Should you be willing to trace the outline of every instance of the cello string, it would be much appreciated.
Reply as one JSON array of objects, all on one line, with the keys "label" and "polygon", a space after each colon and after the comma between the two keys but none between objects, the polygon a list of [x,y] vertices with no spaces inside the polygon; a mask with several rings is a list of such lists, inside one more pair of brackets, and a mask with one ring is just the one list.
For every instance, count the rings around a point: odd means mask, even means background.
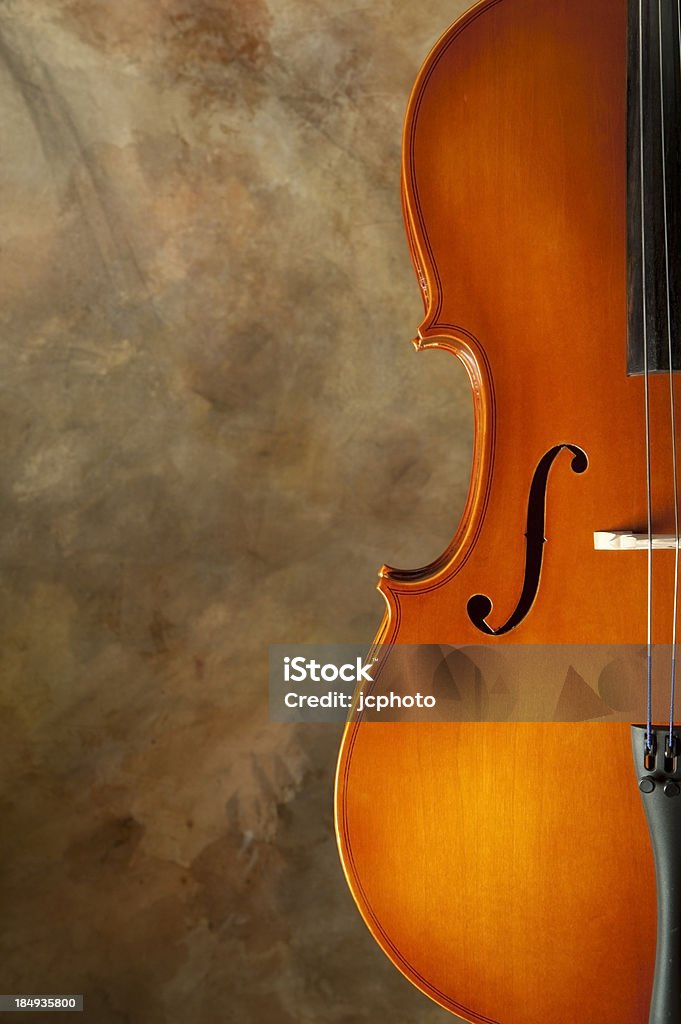
[{"label": "cello string", "polygon": [[658,0],[658,35],[660,91],[662,175],[663,197],[665,267],[667,335],[669,368],[668,372],[674,491],[675,553],[672,637],[670,698],[669,725],[669,746],[672,751],[674,743],[673,730],[675,695],[677,625],[679,566],[679,514],[675,417],[670,285],[669,264],[669,239],[667,195],[665,108],[662,7],[662,0]]},{"label": "cello string", "polygon": [[644,350],[644,381],[647,517],[648,542],[647,547],[647,713],[646,746],[648,751],[652,750],[652,519],[649,385],[647,323],[646,278],[645,209],[644,148],[643,71],[643,31],[642,0],[639,0],[638,9],[639,33],[639,156],[640,172],[642,279],[642,319]]},{"label": "cello string", "polygon": [[[665,248],[667,279],[667,301],[669,361],[670,418],[672,435],[672,449],[674,484],[675,548],[674,591],[672,637],[671,684],[670,705],[670,726],[669,739],[671,752],[675,754],[673,729],[675,713],[675,693],[677,654],[678,592],[679,588],[679,548],[680,544],[679,517],[678,472],[676,437],[673,364],[671,306],[669,282],[669,264],[666,201],[666,182],[665,185]],[[679,84],[681,84],[681,0],[677,1],[677,20],[679,67]],[[665,165],[665,151],[663,147],[663,169]],[[660,28],[660,47],[662,47],[662,34]]]}]

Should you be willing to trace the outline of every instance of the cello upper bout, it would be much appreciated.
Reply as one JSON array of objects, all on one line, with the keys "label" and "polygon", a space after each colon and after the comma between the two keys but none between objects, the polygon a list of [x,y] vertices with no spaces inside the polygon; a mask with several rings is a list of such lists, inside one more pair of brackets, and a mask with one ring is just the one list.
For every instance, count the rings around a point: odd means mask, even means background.
[{"label": "cello upper bout", "polygon": [[[509,344],[518,337],[518,327],[502,339],[497,334],[509,322],[550,317],[559,301],[567,312],[576,302],[572,278],[581,274],[588,288],[589,247],[595,234],[618,232],[617,245],[624,246],[626,104],[625,97],[626,12],[620,0],[601,0],[596,4],[518,0],[481,0],[443,34],[424,62],[411,93],[404,125],[401,178],[403,207],[410,250],[426,311],[419,334],[428,339],[453,328],[481,340],[485,346]],[[595,165],[604,169],[603,175],[593,175]]]},{"label": "cello upper bout", "polygon": [[[403,134],[401,187],[402,205],[406,234],[411,257],[425,309],[425,315],[415,339],[415,345],[429,337],[437,337],[438,327],[443,328],[449,326],[437,323],[442,304],[442,290],[438,269],[434,262],[418,194],[416,157],[414,152],[416,131],[424,91],[434,70],[445,56],[454,40],[485,10],[498,4],[502,0],[480,0],[465,15],[446,30],[433,47],[426,59],[413,86],[406,112]],[[450,340],[456,344],[456,335],[451,335]]]}]

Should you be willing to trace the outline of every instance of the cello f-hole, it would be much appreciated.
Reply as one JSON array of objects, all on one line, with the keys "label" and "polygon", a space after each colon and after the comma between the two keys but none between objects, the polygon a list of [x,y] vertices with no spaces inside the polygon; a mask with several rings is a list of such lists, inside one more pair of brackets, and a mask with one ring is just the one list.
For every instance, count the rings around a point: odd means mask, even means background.
[{"label": "cello f-hole", "polygon": [[526,540],[526,556],[523,586],[517,606],[506,622],[496,629],[489,625],[487,618],[493,607],[493,601],[485,594],[475,594],[467,602],[467,613],[474,626],[487,635],[501,636],[509,632],[520,624],[532,608],[538,592],[543,558],[546,501],[549,472],[554,461],[564,448],[572,453],[571,469],[579,475],[588,468],[588,457],[582,448],[571,444],[559,444],[548,450],[540,460],[533,476],[528,501]]}]

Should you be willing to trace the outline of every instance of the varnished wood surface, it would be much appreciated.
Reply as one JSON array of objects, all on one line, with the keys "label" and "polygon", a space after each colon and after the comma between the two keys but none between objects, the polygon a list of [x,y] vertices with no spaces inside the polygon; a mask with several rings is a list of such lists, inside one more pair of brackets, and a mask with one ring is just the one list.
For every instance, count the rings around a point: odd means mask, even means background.
[{"label": "varnished wood surface", "polygon": [[[646,633],[646,554],[593,551],[594,530],[646,530],[644,380],[626,377],[626,4],[619,0],[485,0],[446,33],[426,62],[415,85],[406,119],[403,170],[405,221],[426,308],[417,344],[447,348],[467,365],[474,397],[476,445],[469,501],[457,534],[439,560],[419,572],[384,568],[380,586],[388,607],[379,638],[396,643],[645,643]],[[396,965],[427,994],[467,1020],[504,1024],[645,1023],[654,961],[655,901],[652,863],[625,725],[359,724],[347,727],[338,768],[337,813],[340,849],[349,884],[372,932]],[[534,470],[544,453],[561,442],[580,446],[589,456],[589,470],[577,477],[562,454],[551,471],[546,508],[546,542],[538,596],[527,618],[503,640],[480,634],[467,617],[466,602],[476,592],[493,596],[492,625],[502,624],[514,608],[523,583],[527,498]],[[674,530],[668,382],[662,377],[650,381],[654,531]],[[668,644],[671,638],[673,552],[654,556],[654,641]]]},{"label": "varnished wood surface", "polygon": [[357,726],[348,731],[339,770],[339,833],[350,886],[372,933],[397,966],[430,997],[467,1020],[520,1024],[601,1020],[647,1022],[655,938],[655,904],[653,872],[643,815],[632,771],[628,726],[507,724],[392,724]]}]

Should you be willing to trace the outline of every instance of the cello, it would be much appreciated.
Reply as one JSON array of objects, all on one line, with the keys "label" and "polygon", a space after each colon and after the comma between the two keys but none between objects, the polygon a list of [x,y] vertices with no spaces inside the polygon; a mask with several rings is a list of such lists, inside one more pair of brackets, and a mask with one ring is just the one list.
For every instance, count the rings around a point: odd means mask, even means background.
[{"label": "cello", "polygon": [[[336,782],[337,837],[345,875],[363,918],[382,949],[407,978],[442,1007],[474,1024],[681,1023],[681,736],[674,709],[679,581],[679,398],[674,375],[681,367],[681,10],[678,0],[479,0],[435,45],[417,77],[406,113],[401,181],[405,227],[425,310],[414,344],[417,350],[444,349],[462,361],[472,386],[475,436],[471,482],[463,517],[451,543],[439,558],[419,571],[382,567],[378,587],[387,607],[376,642],[385,666],[402,645],[469,646],[497,651],[517,645],[632,645],[644,652],[646,721],[633,726],[621,721],[382,721],[352,714],[342,739]],[[652,718],[658,707],[670,707],[669,721]]]}]

